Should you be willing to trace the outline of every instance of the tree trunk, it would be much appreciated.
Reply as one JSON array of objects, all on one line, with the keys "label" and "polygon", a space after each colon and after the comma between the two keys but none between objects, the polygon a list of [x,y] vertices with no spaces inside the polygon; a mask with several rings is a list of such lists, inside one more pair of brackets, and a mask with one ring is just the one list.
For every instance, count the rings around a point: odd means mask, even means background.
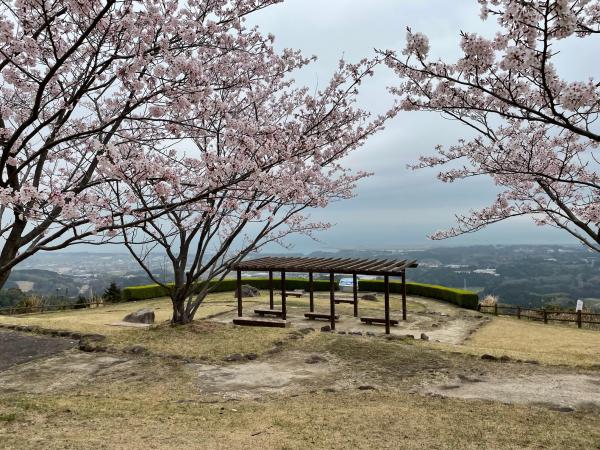
[{"label": "tree trunk", "polygon": [[11,264],[18,255],[20,248],[21,236],[27,224],[27,222],[23,220],[15,220],[11,231],[4,244],[0,253],[0,267],[4,267],[8,266],[9,268],[0,271],[0,289],[3,288],[10,275],[13,266]]},{"label": "tree trunk", "polygon": [[172,296],[173,313],[171,323],[175,325],[184,325],[192,322],[194,316],[187,313],[185,306],[186,295],[182,295],[182,294],[179,290],[175,290]]},{"label": "tree trunk", "polygon": [[0,273],[0,289],[3,288],[8,279],[12,270],[8,269]]}]

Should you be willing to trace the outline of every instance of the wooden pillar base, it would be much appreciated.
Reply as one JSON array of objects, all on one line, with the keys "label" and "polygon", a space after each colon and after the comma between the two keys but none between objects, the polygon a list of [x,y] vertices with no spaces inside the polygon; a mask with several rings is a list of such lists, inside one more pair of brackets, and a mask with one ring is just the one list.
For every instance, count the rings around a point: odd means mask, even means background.
[{"label": "wooden pillar base", "polygon": [[331,330],[335,330],[335,283],[334,274],[332,271],[330,274],[330,324]]}]

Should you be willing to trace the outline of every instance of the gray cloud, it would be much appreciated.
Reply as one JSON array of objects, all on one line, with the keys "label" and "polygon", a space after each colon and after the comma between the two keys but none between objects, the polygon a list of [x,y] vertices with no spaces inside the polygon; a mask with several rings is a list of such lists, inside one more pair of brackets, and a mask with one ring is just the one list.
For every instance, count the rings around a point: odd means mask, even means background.
[{"label": "gray cloud", "polygon": [[[301,237],[291,239],[298,251],[322,248],[396,248],[407,245],[432,243],[425,238],[428,233],[454,225],[454,213],[464,213],[492,202],[497,189],[489,179],[481,179],[447,185],[435,179],[436,171],[426,170],[414,172],[406,169],[407,164],[415,161],[418,155],[432,153],[436,144],[451,145],[460,137],[469,137],[469,131],[455,122],[449,121],[434,113],[402,113],[360,150],[346,159],[347,164],[354,169],[376,172],[374,176],[360,183],[356,198],[333,204],[323,210],[313,211],[313,218],[336,223],[334,229],[319,234],[320,244]],[[282,4],[266,9],[252,18],[252,23],[275,35],[277,48],[289,47],[302,50],[305,55],[317,55],[319,60],[294,77],[298,82],[312,87],[325,84],[342,56],[351,62],[373,54],[373,48],[400,50],[403,45],[406,26],[426,33],[430,38],[433,56],[451,60],[459,55],[459,31],[463,30],[493,36],[496,30],[494,21],[482,22],[479,18],[479,4],[474,0],[372,0],[368,1],[336,0],[288,0]],[[553,229],[539,228],[525,218],[494,226],[479,233],[461,237],[444,243],[455,245],[495,243],[572,243],[570,237]],[[581,73],[592,75],[598,68],[593,47],[581,50],[576,43],[564,43],[559,59],[566,78],[574,78]],[[372,80],[364,86],[360,101],[362,107],[375,112],[384,112],[392,102],[384,88],[396,83],[395,75],[383,67]]]}]

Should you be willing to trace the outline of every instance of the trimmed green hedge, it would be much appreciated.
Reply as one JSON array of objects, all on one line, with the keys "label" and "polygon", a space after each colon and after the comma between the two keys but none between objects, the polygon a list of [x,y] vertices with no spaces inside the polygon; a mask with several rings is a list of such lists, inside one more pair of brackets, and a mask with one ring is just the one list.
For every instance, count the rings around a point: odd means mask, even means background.
[{"label": "trimmed green hedge", "polygon": [[[158,285],[146,285],[144,286],[137,286],[127,287],[122,289],[122,296],[124,301],[133,301],[168,296],[168,291],[164,288]],[[216,287],[217,281],[210,281],[211,292],[218,292],[235,291],[236,287],[236,279],[225,279]],[[302,289],[308,290],[308,280],[304,279],[286,278],[286,290]],[[249,279],[243,279],[243,284],[250,285],[259,289],[264,290],[269,289],[269,278],[251,278]],[[329,281],[325,280],[314,280],[313,285],[314,291],[329,291]],[[274,278],[273,282],[275,289],[279,289],[280,285],[280,279]],[[336,281],[336,291],[339,285]]]},{"label": "trimmed green hedge", "polygon": [[[471,291],[421,283],[406,282],[407,294],[443,300],[468,309],[477,309],[479,298],[477,294]],[[167,290],[158,285],[139,286],[127,287],[122,290],[123,301],[133,301],[168,296]],[[363,291],[384,292],[384,282],[380,280],[359,280],[359,290]],[[215,281],[209,282],[213,286],[210,292],[217,292],[236,291],[236,279],[225,279],[217,287]],[[251,278],[243,279],[243,283],[265,291],[269,288],[269,278]],[[300,289],[308,290],[308,279],[286,279],[286,290]],[[315,291],[329,291],[329,280],[315,280],[313,285]],[[390,281],[390,293],[401,293],[401,282]],[[280,280],[276,278],[273,283],[277,290],[280,285]],[[338,286],[336,281],[336,291]]]},{"label": "trimmed green hedge", "polygon": [[[478,294],[474,292],[466,290],[451,288],[443,286],[423,284],[422,283],[406,282],[407,295],[415,295],[447,301],[467,309],[472,309],[476,310],[479,302]],[[359,280],[359,289],[365,291],[384,292],[384,282],[381,280]],[[390,293],[401,293],[401,282],[390,281]]]}]

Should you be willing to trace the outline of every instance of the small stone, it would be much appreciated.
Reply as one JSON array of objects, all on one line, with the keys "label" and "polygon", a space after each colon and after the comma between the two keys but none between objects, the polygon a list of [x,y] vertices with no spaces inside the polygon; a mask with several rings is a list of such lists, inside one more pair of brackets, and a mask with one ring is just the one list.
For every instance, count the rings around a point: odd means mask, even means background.
[{"label": "small stone", "polygon": [[429,336],[425,333],[421,333],[420,338],[422,340],[427,341],[429,340]]},{"label": "small stone", "polygon": [[362,301],[363,300],[372,301],[377,301],[377,297],[376,294],[365,294],[361,296]]},{"label": "small stone", "polygon": [[270,349],[266,351],[265,350],[265,354],[270,355],[282,352],[282,347],[274,347]]},{"label": "small stone", "polygon": [[245,355],[245,358],[248,360],[256,360],[258,356],[257,354],[253,353],[249,353]]},{"label": "small stone", "polygon": [[127,353],[136,354],[142,354],[147,353],[147,349],[145,347],[136,344],[136,345],[129,346],[124,348],[123,351]]},{"label": "small stone", "polygon": [[81,336],[81,339],[90,342],[98,342],[106,340],[106,336],[101,334],[85,334]]},{"label": "small stone", "polygon": [[85,343],[80,343],[79,345],[79,349],[82,351],[87,352],[91,352],[95,351],[95,347],[93,345]]},{"label": "small stone", "polygon": [[363,334],[362,332],[358,331],[352,331],[348,333],[351,335],[362,336]]},{"label": "small stone", "polygon": [[314,354],[310,356],[304,361],[307,364],[315,364],[320,363],[327,362],[327,359],[319,355]]},{"label": "small stone", "polygon": [[481,357],[482,360],[495,361],[499,360],[498,359],[498,358],[492,355],[488,354],[483,354]]},{"label": "small stone", "polygon": [[503,355],[498,359],[502,362],[507,362],[511,361],[511,358],[510,357],[506,355]]},{"label": "small stone", "polygon": [[225,361],[228,362],[236,362],[241,361],[244,359],[243,355],[238,353],[234,353],[234,354],[229,355],[222,359]]},{"label": "small stone", "polygon": [[292,334],[288,335],[287,339],[292,340],[296,340],[303,339],[303,335],[295,334]]},{"label": "small stone", "polygon": [[574,412],[575,410],[576,409],[566,406],[553,406],[549,408],[550,410],[560,412]]},{"label": "small stone", "polygon": [[372,337],[376,336],[376,334],[372,332],[366,332],[366,335]]},{"label": "small stone", "polygon": [[330,325],[326,325],[326,326],[321,327],[321,332],[329,332],[331,331],[331,327]]},{"label": "small stone", "polygon": [[308,328],[303,328],[298,330],[298,332],[304,335],[310,334],[310,333],[315,331],[315,329],[310,327],[306,327]]},{"label": "small stone", "polygon": [[434,328],[438,328],[440,325],[436,323],[433,323],[431,326]]},{"label": "small stone", "polygon": [[357,389],[362,390],[376,390],[376,388],[374,386],[370,385],[361,385],[357,387],[359,388]]},{"label": "small stone", "polygon": [[346,331],[338,331],[338,334],[341,335],[345,335],[347,334]]},{"label": "small stone", "polygon": [[153,324],[155,320],[155,315],[154,311],[148,308],[144,308],[131,313],[124,317],[123,322],[135,323],[148,324]]},{"label": "small stone", "polygon": [[[241,287],[241,291],[242,297],[255,297],[260,296],[260,290],[250,285],[242,285]],[[237,291],[234,292],[234,297],[238,296],[237,295]]]},{"label": "small stone", "polygon": [[524,363],[536,365],[539,365],[539,362],[536,360],[525,360]]},{"label": "small stone", "polygon": [[97,345],[92,344],[88,342],[83,341],[82,343],[80,340],[79,348],[81,351],[88,352],[105,352],[109,349],[108,348],[107,346]]}]

